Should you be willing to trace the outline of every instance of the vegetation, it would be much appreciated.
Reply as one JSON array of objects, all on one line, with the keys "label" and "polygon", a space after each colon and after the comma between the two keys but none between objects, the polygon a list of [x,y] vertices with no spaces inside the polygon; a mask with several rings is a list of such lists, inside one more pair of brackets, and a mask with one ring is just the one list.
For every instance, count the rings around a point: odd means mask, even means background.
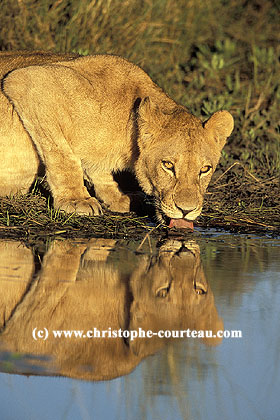
[{"label": "vegetation", "polygon": [[[280,231],[280,205],[279,182],[280,160],[280,119],[279,115],[280,95],[280,7],[278,0],[212,0],[208,2],[201,0],[85,0],[2,0],[0,14],[0,50],[34,49],[70,52],[74,51],[82,54],[105,53],[122,55],[144,68],[159,85],[178,102],[186,106],[196,115],[205,119],[218,109],[229,109],[235,118],[235,130],[223,152],[221,162],[206,198],[204,215],[198,223],[202,225],[225,226],[244,225]],[[0,223],[4,226],[14,226],[16,219],[9,213],[14,204],[10,204],[10,210],[6,210],[7,200],[2,206]],[[54,222],[45,201],[44,212],[50,223]],[[58,230],[63,230],[66,225],[63,221]],[[75,222],[80,218],[72,216],[70,220]]]},{"label": "vegetation", "polygon": [[79,216],[75,214],[67,214],[53,208],[48,201],[40,192],[36,191],[26,195],[0,199],[0,238],[20,238],[29,242],[46,239],[52,237],[61,237],[65,238],[72,237],[94,237],[113,238],[117,237],[139,239],[145,234],[150,233],[160,234],[164,232],[167,228],[156,226],[151,226],[148,217],[138,217],[132,213],[123,215],[106,212],[103,216],[89,217],[91,216]]}]

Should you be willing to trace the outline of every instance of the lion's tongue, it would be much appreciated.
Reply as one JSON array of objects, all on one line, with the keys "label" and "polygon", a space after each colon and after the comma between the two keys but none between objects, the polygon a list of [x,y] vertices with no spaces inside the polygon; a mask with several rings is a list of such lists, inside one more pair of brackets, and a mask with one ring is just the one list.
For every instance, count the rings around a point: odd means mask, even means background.
[{"label": "lion's tongue", "polygon": [[191,222],[181,218],[182,219],[170,219],[169,227],[172,228],[172,227],[181,228],[187,228],[193,230],[193,222]]}]

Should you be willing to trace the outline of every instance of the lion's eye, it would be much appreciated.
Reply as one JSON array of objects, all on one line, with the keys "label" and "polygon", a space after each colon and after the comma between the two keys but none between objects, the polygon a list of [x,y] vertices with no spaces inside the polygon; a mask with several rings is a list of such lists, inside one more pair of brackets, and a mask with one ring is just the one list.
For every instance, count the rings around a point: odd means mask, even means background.
[{"label": "lion's eye", "polygon": [[212,167],[210,165],[206,165],[202,167],[200,171],[200,175],[205,175],[209,173],[211,171]]},{"label": "lion's eye", "polygon": [[197,282],[195,279],[194,284],[194,292],[199,295],[202,295],[207,293],[207,289],[206,289],[205,285],[201,284],[203,283]]},{"label": "lion's eye", "polygon": [[162,298],[166,298],[169,292],[170,288],[170,286],[163,286],[165,287],[161,287],[157,289],[156,293],[156,297]]},{"label": "lion's eye", "polygon": [[162,161],[162,164],[164,168],[170,171],[174,171],[174,164],[172,162],[168,161],[164,161],[166,160]]},{"label": "lion's eye", "polygon": [[206,294],[206,291],[204,289],[197,287],[196,286],[194,290],[195,292],[195,293],[199,295]]}]

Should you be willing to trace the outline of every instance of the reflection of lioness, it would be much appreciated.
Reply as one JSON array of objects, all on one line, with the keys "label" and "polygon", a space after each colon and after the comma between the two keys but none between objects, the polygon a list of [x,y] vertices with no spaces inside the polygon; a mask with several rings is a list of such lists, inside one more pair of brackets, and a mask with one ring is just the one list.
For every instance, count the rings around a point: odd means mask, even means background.
[{"label": "reflection of lioness", "polygon": [[[114,240],[92,239],[86,243],[74,242],[68,240],[53,242],[44,257],[42,265],[35,275],[31,251],[17,243],[0,243],[0,291],[2,295],[0,301],[0,351],[53,357],[44,367],[51,371],[54,369],[61,375],[94,380],[103,380],[127,374],[139,364],[144,357],[154,354],[173,339],[156,336],[159,331],[211,330],[215,336],[224,327],[216,309],[213,294],[206,280],[200,261],[200,254],[198,245],[191,242],[168,241],[153,255],[137,254],[122,244],[117,245]],[[127,337],[108,335],[108,331],[139,331],[140,327],[144,331],[152,331],[156,334],[147,338],[139,336],[130,341]],[[50,333],[47,340],[34,339],[33,332],[35,327],[43,331],[46,327]],[[62,336],[58,340],[51,331],[82,331],[82,336]],[[88,331],[94,331],[95,327],[99,332],[106,331],[105,336],[98,334],[93,338],[83,335]],[[216,345],[222,341],[217,338],[203,338],[207,344]],[[19,271],[14,269],[26,264],[26,268]],[[2,256],[10,257],[1,265]],[[121,258],[125,253],[126,259]],[[28,369],[24,373],[31,373]]]},{"label": "reflection of lioness", "polygon": [[[233,128],[233,117],[226,111],[217,112],[203,125],[201,121],[171,99],[156,85],[142,69],[120,57],[106,55],[82,57],[33,53],[1,53],[0,58],[0,69],[3,93],[0,98],[0,110],[2,117],[0,128],[0,152],[3,157],[0,175],[0,194],[4,195],[18,191],[26,192],[38,171],[39,158],[45,166],[47,177],[54,199],[54,205],[67,212],[75,212],[83,214],[101,214],[100,200],[113,211],[125,212],[130,210],[130,199],[120,191],[112,176],[114,172],[126,169],[133,171],[145,193],[155,196],[159,210],[170,218],[193,220],[201,213],[203,195],[219,159],[221,150]],[[90,196],[84,185],[84,178],[93,184],[97,199]]]}]

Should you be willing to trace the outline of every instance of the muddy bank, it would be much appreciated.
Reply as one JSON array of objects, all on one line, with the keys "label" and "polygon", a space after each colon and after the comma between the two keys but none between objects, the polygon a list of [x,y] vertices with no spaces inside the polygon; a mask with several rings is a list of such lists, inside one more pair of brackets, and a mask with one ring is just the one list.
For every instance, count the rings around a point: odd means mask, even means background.
[{"label": "muddy bank", "polygon": [[248,232],[265,233],[279,235],[280,231],[280,198],[279,177],[275,176],[262,178],[262,173],[251,173],[241,164],[237,162],[228,167],[226,170],[218,170],[214,176],[205,198],[203,213],[202,217],[198,220],[197,225],[206,227],[210,226],[215,228],[219,227],[233,231],[240,232]]}]

